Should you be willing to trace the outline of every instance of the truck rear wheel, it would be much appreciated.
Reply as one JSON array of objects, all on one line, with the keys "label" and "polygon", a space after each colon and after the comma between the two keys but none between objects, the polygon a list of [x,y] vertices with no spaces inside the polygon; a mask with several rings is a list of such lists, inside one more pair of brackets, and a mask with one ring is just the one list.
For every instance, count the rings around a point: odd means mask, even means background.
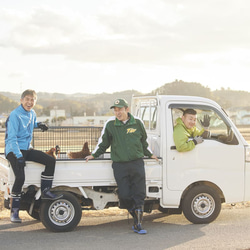
[{"label": "truck rear wheel", "polygon": [[195,186],[189,190],[183,199],[182,204],[183,214],[184,212],[185,217],[191,222],[195,224],[206,224],[211,222],[215,220],[219,214],[221,210],[221,201],[218,193],[212,188],[208,186],[201,186],[197,185],[199,186]]},{"label": "truck rear wheel", "polygon": [[42,201],[40,209],[40,218],[44,226],[49,230],[55,232],[64,232],[71,231],[77,226],[81,219],[82,213],[81,205],[77,199],[74,195],[68,192],[60,192],[64,196],[57,200],[46,200]]}]

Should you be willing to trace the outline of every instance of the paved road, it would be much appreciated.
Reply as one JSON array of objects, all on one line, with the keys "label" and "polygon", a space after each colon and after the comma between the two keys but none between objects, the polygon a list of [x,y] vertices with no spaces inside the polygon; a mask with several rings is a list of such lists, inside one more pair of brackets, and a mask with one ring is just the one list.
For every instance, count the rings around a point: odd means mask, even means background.
[{"label": "paved road", "polygon": [[236,207],[229,208],[223,208],[217,220],[210,224],[206,225],[195,225],[188,222],[183,215],[175,215],[167,216],[161,213],[155,212],[144,217],[144,226],[148,231],[148,235],[138,235],[132,232],[131,227],[132,219],[127,220],[127,215],[116,210],[111,213],[89,212],[85,212],[79,225],[73,232],[63,233],[52,233],[47,231],[41,223],[27,217],[22,224],[14,224],[10,223],[8,218],[3,218],[0,213],[0,249],[16,250],[20,250],[24,249],[28,250],[53,249],[67,250],[71,249],[112,250],[127,249],[131,250],[140,249],[152,249],[156,250],[171,249],[224,249],[245,250],[250,248],[250,207]]}]

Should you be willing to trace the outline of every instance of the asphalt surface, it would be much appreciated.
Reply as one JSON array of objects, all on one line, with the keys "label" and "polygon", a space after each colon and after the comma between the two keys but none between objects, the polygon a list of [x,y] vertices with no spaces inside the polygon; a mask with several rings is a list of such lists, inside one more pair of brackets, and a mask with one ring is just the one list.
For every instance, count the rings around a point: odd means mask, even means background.
[{"label": "asphalt surface", "polygon": [[227,206],[223,208],[218,218],[214,222],[209,224],[195,225],[187,221],[183,215],[174,215],[168,216],[156,211],[151,214],[144,215],[143,227],[148,230],[148,234],[144,235],[138,235],[131,230],[132,220],[123,210],[115,209],[90,212],[84,212],[81,221],[75,230],[71,232],[59,233],[53,233],[46,230],[41,222],[32,219],[24,212],[20,213],[24,223],[19,224],[14,224],[10,222],[8,216],[10,211],[4,211],[0,213],[0,249],[16,250],[20,250],[24,249],[28,250],[53,249],[67,250],[72,249],[98,249],[102,250],[137,249],[152,249],[156,250],[171,249],[233,249],[242,250],[250,249],[250,206],[241,205],[236,207]]}]

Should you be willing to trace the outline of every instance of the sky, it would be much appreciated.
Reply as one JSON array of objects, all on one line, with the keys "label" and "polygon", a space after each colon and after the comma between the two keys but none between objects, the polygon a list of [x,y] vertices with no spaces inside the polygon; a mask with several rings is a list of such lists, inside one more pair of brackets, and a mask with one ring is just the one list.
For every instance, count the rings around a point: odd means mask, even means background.
[{"label": "sky", "polygon": [[177,79],[187,82],[197,82],[212,90],[224,88],[226,89],[250,91],[250,0],[133,0],[55,0],[0,0],[0,91],[7,91],[19,93],[29,88],[34,89],[38,92],[77,93],[112,93],[127,90],[137,90],[143,93],[147,93]]}]

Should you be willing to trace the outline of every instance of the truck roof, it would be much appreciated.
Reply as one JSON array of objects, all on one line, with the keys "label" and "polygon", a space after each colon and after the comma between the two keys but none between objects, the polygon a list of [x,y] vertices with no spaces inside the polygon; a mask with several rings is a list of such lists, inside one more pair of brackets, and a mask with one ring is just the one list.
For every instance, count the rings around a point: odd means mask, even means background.
[{"label": "truck roof", "polygon": [[200,102],[204,103],[202,104],[208,103],[206,104],[211,104],[218,107],[219,108],[221,108],[219,104],[212,100],[207,98],[197,96],[193,96],[175,95],[150,95],[146,96],[147,95],[143,96],[133,96],[132,99],[151,99],[156,98],[159,100],[164,101],[162,102],[177,101]]}]

